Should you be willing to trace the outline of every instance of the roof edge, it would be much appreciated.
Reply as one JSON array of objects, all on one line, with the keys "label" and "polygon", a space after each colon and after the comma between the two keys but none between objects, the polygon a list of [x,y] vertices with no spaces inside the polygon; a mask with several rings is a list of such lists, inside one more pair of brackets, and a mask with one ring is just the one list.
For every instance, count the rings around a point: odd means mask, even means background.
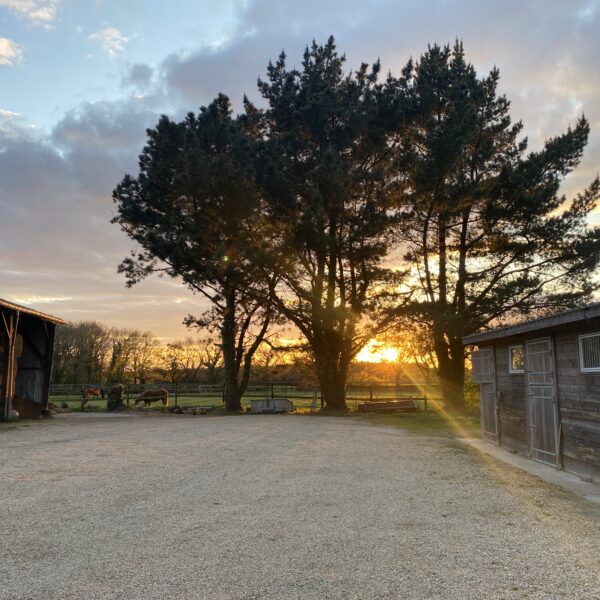
[{"label": "roof edge", "polygon": [[66,324],[66,321],[62,319],[22,305],[17,303],[0,298],[0,308],[4,307],[4,308],[39,318],[43,320],[57,324]]},{"label": "roof edge", "polygon": [[542,317],[514,325],[503,327],[469,335],[462,338],[463,346],[510,337],[516,335],[546,329],[557,326],[586,320],[594,318],[600,317],[600,303],[595,303],[589,305],[572,309],[551,315]]}]

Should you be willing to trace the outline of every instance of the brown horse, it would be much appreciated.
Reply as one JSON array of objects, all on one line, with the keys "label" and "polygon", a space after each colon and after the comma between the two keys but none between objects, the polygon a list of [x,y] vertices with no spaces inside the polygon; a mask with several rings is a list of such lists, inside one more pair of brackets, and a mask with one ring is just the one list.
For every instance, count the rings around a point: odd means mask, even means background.
[{"label": "brown horse", "polygon": [[92,398],[104,398],[105,396],[104,389],[101,387],[83,386],[81,389],[81,409],[83,413],[86,403]]},{"label": "brown horse", "polygon": [[145,405],[148,406],[153,402],[158,401],[162,401],[164,407],[169,407],[168,394],[168,390],[161,388],[155,388],[146,390],[135,398],[135,406],[140,402],[144,402]]}]

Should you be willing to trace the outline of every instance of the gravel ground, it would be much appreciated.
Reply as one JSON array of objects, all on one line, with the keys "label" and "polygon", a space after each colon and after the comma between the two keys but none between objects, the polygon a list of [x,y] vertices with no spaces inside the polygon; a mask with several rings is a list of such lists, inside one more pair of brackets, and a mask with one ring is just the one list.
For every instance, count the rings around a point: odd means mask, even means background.
[{"label": "gravel ground", "polygon": [[513,599],[600,599],[600,507],[467,448],[451,439],[427,437],[341,418],[278,416],[213,417],[64,415],[49,422],[0,430],[0,598],[239,599]]}]

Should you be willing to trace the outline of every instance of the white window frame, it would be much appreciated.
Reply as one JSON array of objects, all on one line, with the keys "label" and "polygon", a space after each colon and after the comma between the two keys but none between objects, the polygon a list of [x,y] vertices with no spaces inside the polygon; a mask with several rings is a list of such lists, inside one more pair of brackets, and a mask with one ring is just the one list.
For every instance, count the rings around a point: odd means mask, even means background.
[{"label": "white window frame", "polygon": [[[524,344],[516,344],[508,347],[508,370],[510,374],[525,374],[525,349]],[[515,348],[519,348],[522,350],[523,362],[523,369],[518,370],[512,369],[512,350]]]},{"label": "white window frame", "polygon": [[597,367],[584,367],[583,360],[583,352],[582,341],[587,338],[600,337],[600,332],[593,332],[595,333],[584,334],[578,335],[578,342],[579,360],[580,372],[585,373],[600,373],[600,365]]}]

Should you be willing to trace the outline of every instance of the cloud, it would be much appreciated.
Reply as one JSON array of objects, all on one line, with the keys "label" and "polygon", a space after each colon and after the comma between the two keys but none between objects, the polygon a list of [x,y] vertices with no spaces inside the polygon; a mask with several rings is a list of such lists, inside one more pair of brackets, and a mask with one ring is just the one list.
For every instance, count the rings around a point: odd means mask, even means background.
[{"label": "cloud", "polygon": [[54,127],[51,134],[52,140],[56,145],[66,148],[80,150],[101,149],[108,152],[128,152],[141,149],[141,145],[146,136],[145,129],[156,122],[157,115],[141,106],[127,100],[121,101],[101,101],[92,103],[86,102],[68,111]]},{"label": "cloud", "polygon": [[61,296],[57,297],[39,296],[28,296],[23,298],[19,297],[15,298],[15,301],[20,304],[26,305],[37,304],[53,304],[59,302],[63,302],[73,300],[72,296]]},{"label": "cloud", "polygon": [[[355,1],[346,0],[287,2],[276,0],[251,0],[239,3],[235,26],[224,39],[171,53],[155,66],[139,63],[127,66],[121,81],[123,97],[118,101],[80,103],[62,115],[47,136],[10,111],[0,109],[0,222],[10,224],[0,237],[0,286],[5,296],[29,299],[43,305],[47,299],[66,298],[47,307],[67,318],[94,318],[114,325],[152,328],[165,338],[184,335],[180,322],[186,312],[202,312],[202,303],[174,280],[153,278],[127,291],[115,267],[131,248],[131,241],[109,222],[114,210],[110,192],[126,172],[137,174],[137,157],[146,139],[145,128],[154,125],[162,111],[177,119],[206,103],[222,90],[230,96],[239,110],[244,91],[257,101],[256,79],[265,74],[267,62],[285,48],[290,66],[301,66],[303,48],[314,39],[321,43],[334,33],[340,50],[348,55],[347,69],[381,58],[383,68],[397,75],[410,56],[418,57],[430,42],[451,43],[457,36],[464,40],[466,52],[482,77],[495,63],[501,71],[500,91],[511,99],[513,120],[522,118],[533,149],[547,138],[560,133],[584,111],[593,128],[581,167],[566,180],[563,190],[571,195],[586,186],[600,169],[600,69],[596,68],[600,49],[600,3],[596,0],[541,3],[537,0],[505,0],[501,3],[473,0]],[[105,50],[111,57],[124,50],[126,39],[116,30],[117,45]],[[101,43],[108,28],[94,34],[93,41]],[[189,299],[190,307],[174,304],[181,298]],[[600,212],[593,222],[600,224]]]},{"label": "cloud", "polygon": [[[191,51],[175,52],[164,59],[161,69],[167,86],[192,106],[209,100],[221,90],[239,101],[244,92],[256,95],[256,78],[265,74],[267,61],[274,58],[285,48],[290,66],[300,66],[304,46],[314,39],[323,43],[330,34],[334,34],[340,50],[347,53],[349,68],[381,58],[383,67],[398,74],[410,56],[418,57],[430,43],[452,43],[457,37],[463,38],[468,55],[483,76],[495,63],[501,68],[503,90],[511,94],[544,90],[547,106],[555,105],[557,98],[571,100],[587,90],[595,99],[600,93],[600,71],[595,66],[600,49],[600,11],[598,1],[574,0],[568,3],[546,3],[542,9],[536,0],[507,0],[500,4],[472,0],[413,2],[395,2],[387,0],[353,3],[351,11],[346,0],[333,0],[325,5],[319,0],[308,0],[296,3],[283,3],[278,0],[255,0],[245,3],[239,10],[236,31],[220,46],[206,45]],[[436,20],[427,19],[430,13],[436,13]],[[538,106],[526,112],[536,114]]]},{"label": "cloud", "polygon": [[89,38],[92,41],[98,42],[111,59],[123,52],[128,41],[128,38],[123,35],[116,27],[107,27],[90,35]]},{"label": "cloud", "polygon": [[10,120],[15,119],[20,117],[20,114],[16,112],[2,109],[0,109],[0,118]]},{"label": "cloud", "polygon": [[5,7],[19,17],[28,21],[32,24],[48,28],[53,23],[62,4],[62,0],[0,0],[0,7]]},{"label": "cloud", "polygon": [[59,148],[68,162],[72,177],[77,180],[94,196],[108,198],[117,182],[127,173],[135,173],[137,168],[137,158],[146,140],[146,129],[156,124],[159,116],[132,99],[113,102],[84,103],[66,113],[53,129],[49,138],[53,146]]},{"label": "cloud", "polygon": [[12,66],[19,62],[22,56],[22,47],[18,44],[8,38],[0,37],[0,66]]},{"label": "cloud", "polygon": [[13,111],[1,109],[0,112],[0,152],[2,152],[3,148],[9,141],[24,140],[30,140],[34,138],[37,133],[35,127],[27,123],[21,114]]},{"label": "cloud", "polygon": [[35,132],[16,116],[8,115],[14,126],[8,134],[0,128],[0,222],[6,225],[0,238],[0,287],[3,296],[52,311],[67,319],[97,319],[119,327],[151,328],[153,320],[159,333],[167,338],[184,333],[181,323],[186,311],[172,311],[174,299],[186,294],[181,285],[170,279],[153,279],[131,290],[125,288],[123,277],[116,273],[117,264],[130,252],[132,242],[110,221],[114,211],[110,192],[127,171],[135,172],[138,154],[145,139],[145,127],[155,123],[158,115],[142,110],[136,102],[121,101],[83,104],[68,112],[48,136]]},{"label": "cloud", "polygon": [[121,84],[123,88],[132,88],[137,91],[144,91],[150,88],[153,82],[153,78],[154,72],[153,68],[146,64],[142,63],[138,63],[131,66],[122,78]]},{"label": "cloud", "polygon": [[570,194],[582,189],[600,169],[600,70],[596,67],[600,52],[600,2],[596,0],[573,0],[569,3],[549,2],[542,7],[536,0],[506,0],[502,3],[490,3],[477,0],[429,0],[425,2],[396,2],[392,0],[373,0],[353,3],[351,10],[346,0],[332,0],[325,5],[319,0],[306,0],[300,3],[283,3],[278,0],[252,0],[240,6],[235,30],[218,46],[208,44],[191,51],[179,51],[167,56],[159,67],[164,87],[174,101],[193,109],[207,103],[221,91],[231,97],[235,109],[240,109],[243,94],[260,103],[255,80],[264,76],[268,59],[275,59],[284,48],[289,67],[300,66],[304,47],[314,39],[322,44],[330,34],[335,35],[339,50],[347,55],[347,69],[356,68],[364,61],[371,62],[381,58],[383,69],[398,75],[410,56],[417,58],[426,50],[428,43],[452,43],[457,37],[463,39],[468,59],[473,62],[480,76],[484,76],[495,64],[501,70],[500,93],[505,93],[511,101],[513,120],[523,119],[531,149],[538,149],[547,138],[561,133],[584,112],[590,121],[592,132],[581,166],[565,183],[564,190]]}]

